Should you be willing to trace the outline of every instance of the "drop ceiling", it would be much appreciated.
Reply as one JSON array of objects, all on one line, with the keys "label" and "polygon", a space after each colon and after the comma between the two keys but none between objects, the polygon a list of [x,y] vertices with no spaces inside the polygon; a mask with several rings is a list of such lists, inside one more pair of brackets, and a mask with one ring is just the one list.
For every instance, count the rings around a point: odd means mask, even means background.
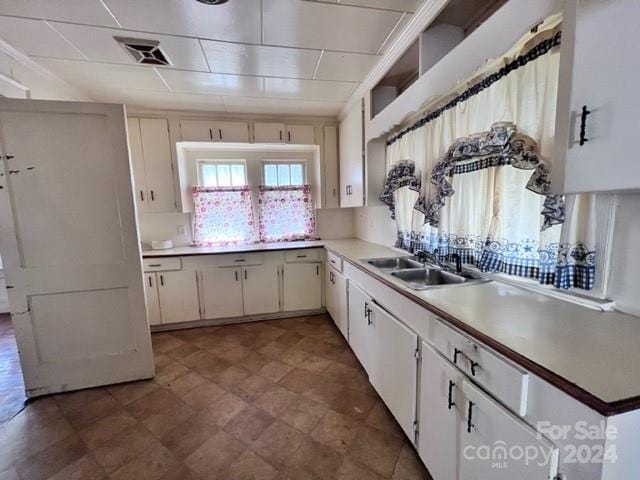
[{"label": "drop ceiling", "polygon": [[[86,91],[90,97],[98,101],[118,102],[141,108],[204,110],[220,112],[322,115],[335,115],[415,11],[421,0],[232,0],[221,6],[208,6],[193,0],[0,0],[0,37],[63,80]],[[115,40],[114,36],[157,40],[172,66],[139,66]]]}]

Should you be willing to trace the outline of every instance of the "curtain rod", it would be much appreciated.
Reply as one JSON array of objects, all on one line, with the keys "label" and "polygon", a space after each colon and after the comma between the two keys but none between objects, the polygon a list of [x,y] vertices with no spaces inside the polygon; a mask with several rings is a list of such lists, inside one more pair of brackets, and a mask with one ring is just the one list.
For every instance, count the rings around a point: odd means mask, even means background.
[{"label": "curtain rod", "polygon": [[561,31],[558,31],[551,37],[541,41],[525,53],[516,57],[515,59],[501,68],[465,90],[443,106],[437,109],[432,111],[395,135],[386,142],[387,146],[391,145],[402,138],[405,135],[419,128],[436,119],[446,111],[451,109],[461,103],[478,94],[509,74],[530,62],[548,53],[554,48],[561,44]]}]

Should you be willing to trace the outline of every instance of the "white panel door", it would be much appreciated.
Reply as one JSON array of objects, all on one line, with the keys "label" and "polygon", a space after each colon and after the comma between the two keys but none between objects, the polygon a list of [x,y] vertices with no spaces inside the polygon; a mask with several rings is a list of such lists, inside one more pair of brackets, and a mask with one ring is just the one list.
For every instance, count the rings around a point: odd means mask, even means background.
[{"label": "white panel door", "polygon": [[334,126],[324,126],[324,146],[323,150],[324,170],[324,197],[323,204],[324,208],[339,208],[340,204],[339,166],[338,155],[338,129]]},{"label": "white panel door", "polygon": [[180,271],[157,272],[157,276],[162,324],[170,324],[198,320],[201,318],[199,304],[197,275],[195,271],[191,270],[182,270]]},{"label": "white panel door", "polygon": [[214,139],[218,141],[226,142],[249,143],[249,125],[245,122],[214,122],[212,126],[213,130]]},{"label": "white panel door", "polygon": [[363,114],[361,102],[357,102],[348,113],[339,126],[340,183],[341,187],[340,196],[340,207],[358,207],[364,205],[364,174],[363,151]]},{"label": "white panel door", "polygon": [[377,304],[371,303],[370,309],[372,341],[369,358],[371,371],[369,377],[370,381],[409,438],[414,438],[414,426],[416,407],[417,360],[415,355],[418,344],[417,334],[406,327]]},{"label": "white panel door", "polygon": [[285,132],[286,128],[284,124],[280,123],[258,123],[260,122],[254,124],[254,143],[285,143]]},{"label": "white panel door", "polygon": [[172,213],[176,211],[174,181],[172,164],[171,147],[169,136],[168,121],[164,119],[152,119],[140,118],[140,127],[145,166],[149,211],[155,213]]},{"label": "white panel door", "polygon": [[145,285],[145,291],[147,310],[147,314],[149,325],[161,325],[161,319],[157,281],[156,273],[145,273],[144,277]]},{"label": "white panel door", "polygon": [[458,480],[458,461],[460,454],[458,437],[464,417],[464,409],[465,405],[462,393],[462,383],[463,375],[448,362],[434,348],[422,341],[421,350],[421,366],[418,408],[418,424],[419,428],[418,443],[418,453],[432,476],[433,480]]},{"label": "white panel door", "polygon": [[0,99],[0,243],[7,282],[13,319],[27,393],[29,397],[152,377],[154,368],[147,318],[127,140],[124,106],[104,104]]},{"label": "white panel door", "polygon": [[146,177],[142,141],[140,127],[140,119],[129,117],[127,120],[129,145],[132,171],[134,182],[134,186],[137,209],[137,211],[143,213],[148,211],[148,194],[146,186]]},{"label": "white panel door", "polygon": [[372,339],[372,328],[370,328],[371,316],[371,307],[372,300],[366,293],[352,282],[348,282],[348,311],[349,333],[348,340],[352,350],[366,371],[371,375],[371,364],[370,360]]},{"label": "white panel door", "polygon": [[284,311],[309,310],[321,309],[322,305],[322,288],[321,263],[290,263],[283,266],[283,289]]},{"label": "white panel door", "polygon": [[[547,480],[557,478],[559,449],[548,440],[540,435],[532,428],[481,391],[467,380],[462,383],[465,400],[465,419],[460,428],[460,480],[509,480],[513,479],[526,480]],[[505,458],[488,458],[477,451],[481,447],[494,447],[501,444],[508,453],[514,448],[526,452],[536,452],[536,456],[532,461],[525,456],[512,455]]]},{"label": "white panel door", "polygon": [[181,120],[180,123],[182,141],[195,141],[210,142],[214,140],[212,122],[203,120]]},{"label": "white panel door", "polygon": [[276,312],[280,310],[279,305],[279,278],[277,265],[266,264],[266,265],[243,267],[242,271],[243,295],[244,311],[245,315],[253,315]]},{"label": "white panel door", "polygon": [[286,124],[287,136],[287,142],[291,144],[307,144],[312,145],[316,144],[315,139],[315,127],[312,125],[294,125]]},{"label": "white panel door", "polygon": [[201,276],[201,296],[203,311],[203,318],[210,319],[236,317],[243,315],[243,304],[241,270],[240,268],[216,268],[199,272]]}]

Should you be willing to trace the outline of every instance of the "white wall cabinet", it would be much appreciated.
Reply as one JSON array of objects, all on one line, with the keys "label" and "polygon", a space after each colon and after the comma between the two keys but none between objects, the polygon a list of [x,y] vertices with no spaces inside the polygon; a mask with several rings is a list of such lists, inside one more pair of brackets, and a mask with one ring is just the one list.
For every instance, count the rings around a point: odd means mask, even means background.
[{"label": "white wall cabinet", "polygon": [[340,202],[339,164],[338,151],[338,128],[335,126],[325,126],[323,130],[323,148],[324,170],[323,186],[324,190],[324,199],[323,206],[326,208],[340,208]]},{"label": "white wall cabinet", "polygon": [[267,264],[263,265],[242,267],[242,272],[244,315],[253,315],[271,313],[279,311],[279,284],[278,265]]},{"label": "white wall cabinet", "polygon": [[364,119],[363,105],[358,101],[351,109],[339,125],[339,147],[340,169],[340,207],[358,207],[364,205],[364,127],[363,123]]},{"label": "white wall cabinet", "polygon": [[188,270],[179,270],[181,271],[160,272],[156,273],[162,324],[179,323],[201,319],[198,292],[198,284],[196,272]]},{"label": "white wall cabinet", "polygon": [[244,143],[249,143],[249,125],[245,122],[235,122],[227,121],[221,122],[213,122],[212,130],[213,128],[214,141]]},{"label": "white wall cabinet", "polygon": [[283,299],[284,311],[309,310],[314,310],[322,307],[322,263],[289,263],[284,265],[283,270]]},{"label": "white wall cabinet", "polygon": [[349,344],[354,353],[366,371],[371,374],[370,352],[372,343],[372,330],[369,326],[371,321],[371,310],[370,306],[372,302],[372,298],[354,283],[349,280],[348,287],[348,307],[349,329]]},{"label": "white wall cabinet", "polygon": [[300,125],[286,124],[286,139],[287,143],[294,144],[299,144],[312,145],[316,144],[315,133],[315,127],[312,125]]},{"label": "white wall cabinet", "polygon": [[128,118],[128,125],[130,150],[135,187],[137,207],[139,212],[160,213],[176,212],[175,193],[169,128],[167,119],[135,118]]},{"label": "white wall cabinet", "polygon": [[199,271],[200,276],[202,313],[203,319],[210,319],[239,317],[244,314],[243,304],[242,281],[242,268],[215,268]]},{"label": "white wall cabinet", "polygon": [[200,141],[205,142],[209,141],[220,142],[228,142],[249,143],[249,125],[245,122],[223,121],[193,120],[181,120],[180,123],[182,141]]},{"label": "white wall cabinet", "polygon": [[146,299],[147,313],[148,321],[150,326],[161,324],[161,318],[156,273],[145,273],[144,278],[145,295]]},{"label": "white wall cabinet", "polygon": [[286,140],[286,125],[283,123],[268,123],[256,122],[254,125],[254,143],[284,143]]},{"label": "white wall cabinet", "polygon": [[326,272],[326,280],[325,284],[326,300],[326,307],[335,324],[342,334],[348,341],[348,311],[347,288],[347,279],[333,267],[327,265]]}]

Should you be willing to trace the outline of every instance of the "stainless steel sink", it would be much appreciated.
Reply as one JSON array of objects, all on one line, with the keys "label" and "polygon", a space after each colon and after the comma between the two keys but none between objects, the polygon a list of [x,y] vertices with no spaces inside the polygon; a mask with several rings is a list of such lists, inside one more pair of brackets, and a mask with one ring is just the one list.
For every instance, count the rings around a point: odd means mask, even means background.
[{"label": "stainless steel sink", "polygon": [[412,257],[389,257],[387,258],[381,258],[368,260],[369,264],[377,268],[384,270],[388,270],[395,271],[405,269],[422,268],[422,264],[417,260]]},{"label": "stainless steel sink", "polygon": [[480,283],[488,281],[479,277],[476,277],[468,273],[464,273],[459,275],[448,271],[437,268],[423,267],[425,268],[415,268],[393,271],[391,275],[406,283],[409,288],[416,290],[423,290],[439,286],[465,285],[470,284]]}]

